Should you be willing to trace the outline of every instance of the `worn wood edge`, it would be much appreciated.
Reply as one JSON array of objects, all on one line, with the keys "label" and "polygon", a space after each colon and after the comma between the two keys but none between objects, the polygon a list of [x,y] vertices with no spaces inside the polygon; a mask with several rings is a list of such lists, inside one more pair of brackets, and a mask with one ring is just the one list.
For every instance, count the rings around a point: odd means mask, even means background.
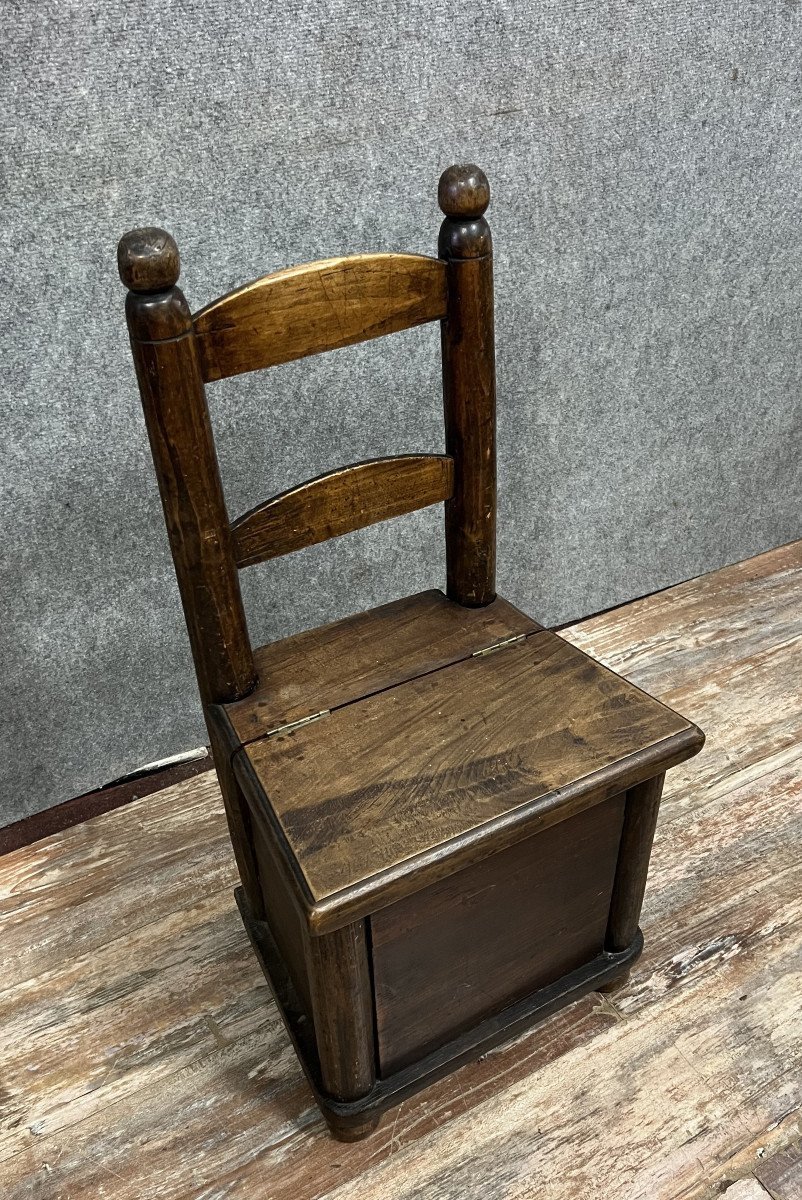
[{"label": "worn wood edge", "polygon": [[[318,476],[268,499],[234,520],[231,525],[236,563],[241,568],[262,562],[449,499],[454,488],[454,461],[449,455],[402,455],[361,461]],[[297,509],[305,504],[326,506],[327,517],[303,524],[297,520]],[[417,494],[380,495],[380,489],[383,484],[389,489],[417,487]],[[369,505],[359,503],[360,489],[375,490]]]},{"label": "worn wood edge", "polygon": [[340,1101],[323,1090],[317,1065],[307,1051],[308,1042],[293,1020],[283,1009],[283,965],[268,926],[251,918],[242,888],[237,888],[235,895],[247,934],[278,1007],[316,1100],[328,1122],[337,1124],[358,1121],[367,1113],[379,1114],[433,1083],[480,1053],[514,1037],[590,992],[596,991],[631,968],[642,952],[643,938],[640,929],[629,948],[617,953],[603,952],[588,963],[500,1011],[411,1065],[387,1077],[378,1077],[372,1089],[364,1096],[352,1101]]},{"label": "worn wood edge", "polygon": [[703,748],[705,741],[705,733],[696,725],[663,701],[657,698],[626,677],[613,669],[559,633],[551,631],[553,636],[558,638],[574,651],[591,661],[600,671],[606,674],[625,681],[629,688],[637,692],[654,706],[659,706],[663,711],[672,715],[685,722],[688,727],[693,730],[699,744],[693,753],[698,753]]},{"label": "worn wood edge", "polygon": [[[232,768],[245,796],[252,819],[257,822],[263,835],[271,845],[282,868],[283,879],[287,884],[290,897],[311,933],[310,914],[314,911],[315,901],[305,876],[295,856],[278,819],[265,795],[260,781],[248,756],[241,747],[232,755]],[[326,932],[344,926],[359,918],[349,918],[341,921],[320,932]]]},{"label": "worn wood edge", "polygon": [[491,855],[570,817],[695,755],[701,748],[700,734],[693,725],[596,772],[590,787],[586,777],[561,790],[507,812],[456,837],[429,848],[341,891],[316,899],[248,757],[242,749],[234,755],[233,766],[253,816],[276,845],[287,866],[287,877],[312,937],[330,932],[379,910],[471,864],[476,858]]},{"label": "worn wood edge", "polygon": [[[387,906],[403,896],[416,892],[445,875],[455,873],[479,857],[494,853],[580,812],[691,757],[701,749],[694,727],[660,741],[597,773],[592,787],[588,788],[587,779],[578,781],[561,791],[510,811],[450,841],[446,841],[349,888],[318,900],[308,914],[311,933],[321,933]],[[414,886],[409,886],[410,876],[414,876]]]},{"label": "worn wood edge", "polygon": [[[211,382],[255,369],[260,369],[367,340],[446,317],[447,308],[445,263],[432,256],[392,252],[333,257],[293,266],[260,277],[212,301],[193,315],[192,325],[198,344],[204,382]],[[236,327],[252,301],[267,307],[271,288],[287,289],[297,284],[297,294],[302,295],[307,286],[326,272],[369,276],[374,271],[384,272],[391,278],[393,267],[399,264],[413,269],[429,294],[421,295],[421,311],[412,318],[405,314],[403,302],[386,300],[383,306],[373,306],[372,318],[390,322],[390,329],[365,328],[348,335],[321,340],[311,337],[298,340],[296,332],[289,328],[266,349],[243,356],[243,361],[231,363],[232,354],[210,344],[215,335]]]}]

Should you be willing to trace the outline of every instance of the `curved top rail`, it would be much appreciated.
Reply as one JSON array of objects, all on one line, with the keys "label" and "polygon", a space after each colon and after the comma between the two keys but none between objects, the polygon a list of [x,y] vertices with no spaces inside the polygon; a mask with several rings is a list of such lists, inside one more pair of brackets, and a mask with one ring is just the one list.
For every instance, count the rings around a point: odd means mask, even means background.
[{"label": "curved top rail", "polygon": [[371,254],[322,260],[269,274],[210,303],[193,317],[204,380],[208,382],[367,340],[446,316],[446,264],[440,259],[408,254]]}]

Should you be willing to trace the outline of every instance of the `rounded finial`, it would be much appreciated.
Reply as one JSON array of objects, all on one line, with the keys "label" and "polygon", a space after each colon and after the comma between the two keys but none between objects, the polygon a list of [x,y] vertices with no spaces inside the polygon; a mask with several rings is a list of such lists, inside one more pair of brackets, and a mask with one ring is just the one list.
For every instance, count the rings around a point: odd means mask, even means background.
[{"label": "rounded finial", "polygon": [[170,234],[158,227],[146,227],[131,231],[122,237],[118,245],[118,267],[121,280],[131,291],[144,293],[168,291],[177,283],[180,271],[180,259],[176,243]]},{"label": "rounded finial", "polygon": [[455,219],[475,220],[480,218],[487,208],[490,200],[490,190],[488,180],[482,169],[472,163],[467,165],[452,165],[444,171],[440,178],[438,190],[438,203],[445,216]]}]

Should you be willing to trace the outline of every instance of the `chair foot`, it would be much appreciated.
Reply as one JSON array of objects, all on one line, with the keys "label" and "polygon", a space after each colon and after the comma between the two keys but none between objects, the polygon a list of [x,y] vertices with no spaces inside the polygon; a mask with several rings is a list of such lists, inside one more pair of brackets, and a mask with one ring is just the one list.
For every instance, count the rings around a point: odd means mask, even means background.
[{"label": "chair foot", "polygon": [[631,977],[631,970],[627,971],[613,979],[599,986],[596,990],[602,994],[608,994],[617,992],[627,985]]},{"label": "chair foot", "polygon": [[378,1127],[382,1114],[374,1111],[347,1118],[343,1118],[331,1112],[324,1113],[330,1133],[335,1140],[346,1143],[359,1141],[370,1135]]}]

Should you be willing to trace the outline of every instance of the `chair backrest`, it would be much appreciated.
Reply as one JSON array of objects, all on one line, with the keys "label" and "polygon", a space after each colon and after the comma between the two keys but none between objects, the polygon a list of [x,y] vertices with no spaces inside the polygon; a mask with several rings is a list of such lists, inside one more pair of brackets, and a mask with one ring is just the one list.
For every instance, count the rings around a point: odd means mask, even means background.
[{"label": "chair backrest", "polygon": [[[495,388],[491,235],[483,214],[489,202],[489,185],[476,166],[453,166],[442,174],[437,198],[444,215],[436,258],[403,254],[362,255],[320,261],[271,274],[215,300],[193,316],[177,283],[180,268],[178,250],[170,235],[157,228],[138,229],[122,237],[118,249],[119,276],[129,289],[126,311],[136,372],[203,703],[231,701],[248,693],[257,682],[238,580],[238,569],[440,501],[445,502],[448,595],[461,605],[480,606],[492,602],[495,592]],[[446,454],[387,457],[346,466],[277,495],[231,522],[226,510],[205,395],[205,383],[377,337],[433,320],[441,321]]]}]

